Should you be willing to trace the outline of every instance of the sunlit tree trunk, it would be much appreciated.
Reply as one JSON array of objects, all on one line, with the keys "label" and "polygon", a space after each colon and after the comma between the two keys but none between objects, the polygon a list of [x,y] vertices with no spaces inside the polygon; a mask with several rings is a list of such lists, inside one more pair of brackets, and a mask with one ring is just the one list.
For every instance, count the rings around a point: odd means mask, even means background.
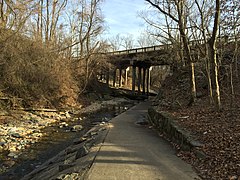
[{"label": "sunlit tree trunk", "polygon": [[49,38],[51,42],[54,38],[55,32],[54,27],[57,22],[54,20],[56,20],[55,17],[56,11],[56,7],[58,0],[53,0],[52,5],[52,11],[51,20],[50,31]]},{"label": "sunlit tree trunk", "polygon": [[46,0],[46,17],[45,32],[45,42],[48,46],[49,40],[49,33],[50,19],[50,6],[49,8],[50,4],[49,6],[49,0]]},{"label": "sunlit tree trunk", "polygon": [[191,88],[192,100],[190,101],[194,102],[196,99],[196,90],[195,73],[195,68],[192,56],[191,57],[191,52],[188,39],[186,32],[186,18],[187,18],[185,14],[184,13],[185,1],[181,0],[183,1],[177,2],[179,1],[175,1],[175,3],[177,7],[178,13],[178,17],[179,21],[178,22],[180,34],[183,41],[184,51],[185,49],[187,60],[188,58],[188,63],[190,68],[189,68],[191,72],[190,75],[191,84]]},{"label": "sunlit tree trunk", "polygon": [[214,67],[214,74],[215,92],[215,102],[216,106],[220,111],[221,107],[221,103],[220,90],[218,76],[219,76],[218,71],[218,62],[217,57],[216,40],[217,34],[220,21],[220,0],[216,0],[216,5],[215,9],[214,22],[213,32],[211,37],[209,41],[210,57],[210,58],[213,63]]},{"label": "sunlit tree trunk", "polygon": [[206,32],[207,27],[205,25],[204,7],[204,4],[202,4],[202,7],[199,3],[198,0],[195,0],[195,2],[197,6],[200,16],[201,20],[201,25],[200,25],[203,38],[204,48],[204,52],[202,52],[204,55],[205,63],[205,67],[207,76],[208,84],[209,98],[210,104],[212,104],[214,103],[213,96],[212,82],[211,73],[211,63],[209,59],[209,51]]},{"label": "sunlit tree trunk", "polygon": [[40,11],[40,33],[41,41],[43,41],[43,0],[41,0]]}]

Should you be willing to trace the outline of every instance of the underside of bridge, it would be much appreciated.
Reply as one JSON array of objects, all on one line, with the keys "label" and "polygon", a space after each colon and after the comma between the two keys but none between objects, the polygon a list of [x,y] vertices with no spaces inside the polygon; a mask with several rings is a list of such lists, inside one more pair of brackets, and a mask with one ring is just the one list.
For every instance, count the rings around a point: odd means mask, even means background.
[{"label": "underside of bridge", "polygon": [[[103,72],[105,74],[100,76],[100,80],[104,76],[108,85],[112,85],[114,87],[127,87],[131,86],[132,94],[138,94],[149,95],[150,88],[151,68],[152,66],[156,66],[167,65],[171,64],[171,59],[169,59],[169,51],[162,50],[158,51],[154,51],[137,53],[125,54],[115,54],[109,56],[109,62],[112,68],[109,68]],[[109,78],[112,77],[112,79]]]}]

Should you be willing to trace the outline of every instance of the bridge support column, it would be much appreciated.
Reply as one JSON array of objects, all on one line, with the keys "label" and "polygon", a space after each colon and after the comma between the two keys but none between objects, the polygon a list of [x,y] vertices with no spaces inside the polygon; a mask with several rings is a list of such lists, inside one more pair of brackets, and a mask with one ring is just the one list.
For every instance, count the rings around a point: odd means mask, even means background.
[{"label": "bridge support column", "polygon": [[106,83],[109,87],[109,68],[107,68],[106,75]]},{"label": "bridge support column", "polygon": [[136,73],[136,66],[132,66],[132,91],[133,95],[135,92],[135,87]]},{"label": "bridge support column", "polygon": [[143,68],[143,79],[142,77],[143,81],[141,82],[143,82],[142,86],[143,90],[143,94],[145,94],[145,87],[146,73],[146,68]]},{"label": "bridge support column", "polygon": [[116,73],[117,69],[115,68],[113,72],[113,87],[116,87]]},{"label": "bridge support column", "polygon": [[120,67],[119,72],[119,87],[123,86],[122,85],[122,69]]},{"label": "bridge support column", "polygon": [[147,87],[147,94],[149,97],[150,84],[150,68],[147,68],[147,85],[146,83]]},{"label": "bridge support column", "polygon": [[127,87],[128,83],[128,69],[129,68],[125,69],[125,87]]},{"label": "bridge support column", "polygon": [[103,71],[101,69],[100,75],[100,79],[102,82],[103,78]]},{"label": "bridge support column", "polygon": [[141,67],[138,67],[138,92],[140,95],[141,91],[141,78],[142,80],[141,75]]}]

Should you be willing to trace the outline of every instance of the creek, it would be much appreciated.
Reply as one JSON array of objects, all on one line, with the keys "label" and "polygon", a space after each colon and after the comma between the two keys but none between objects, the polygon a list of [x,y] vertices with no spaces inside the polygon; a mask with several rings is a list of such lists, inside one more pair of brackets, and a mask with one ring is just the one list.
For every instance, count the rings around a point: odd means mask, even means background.
[{"label": "creek", "polygon": [[[15,165],[2,174],[0,174],[0,179],[15,179],[19,179],[32,171],[48,160],[56,155],[60,152],[65,149],[72,144],[75,139],[81,137],[96,124],[110,121],[114,117],[124,112],[137,103],[136,101],[132,101],[128,102],[124,102],[117,105],[106,105],[96,112],[88,113],[83,113],[78,115],[73,119],[80,119],[77,121],[71,121],[71,119],[66,122],[68,126],[60,127],[59,122],[47,127],[43,129],[44,135],[40,141],[32,145],[28,148],[24,149],[20,156],[17,159]],[[84,127],[81,131],[72,131],[71,128],[80,124]]]}]

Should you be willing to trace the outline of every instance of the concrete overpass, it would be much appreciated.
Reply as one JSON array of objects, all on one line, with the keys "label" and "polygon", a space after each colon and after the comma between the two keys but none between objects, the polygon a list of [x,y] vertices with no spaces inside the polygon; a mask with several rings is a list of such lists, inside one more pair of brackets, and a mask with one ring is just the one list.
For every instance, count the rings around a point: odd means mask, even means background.
[{"label": "concrete overpass", "polygon": [[[173,62],[170,57],[172,46],[170,45],[158,45],[160,46],[155,46],[139,48],[131,49],[127,50],[117,51],[107,53],[108,62],[113,65],[113,69],[108,69],[106,73],[106,83],[109,84],[110,78],[109,78],[112,73],[112,86],[116,88],[116,82],[120,87],[124,85],[127,85],[129,80],[128,76],[129,71],[131,71],[131,85],[132,93],[135,94],[136,92],[136,84],[138,89],[137,94],[149,94],[150,86],[150,71],[152,66],[169,65]],[[117,73],[118,75],[118,84],[117,81]]]}]

